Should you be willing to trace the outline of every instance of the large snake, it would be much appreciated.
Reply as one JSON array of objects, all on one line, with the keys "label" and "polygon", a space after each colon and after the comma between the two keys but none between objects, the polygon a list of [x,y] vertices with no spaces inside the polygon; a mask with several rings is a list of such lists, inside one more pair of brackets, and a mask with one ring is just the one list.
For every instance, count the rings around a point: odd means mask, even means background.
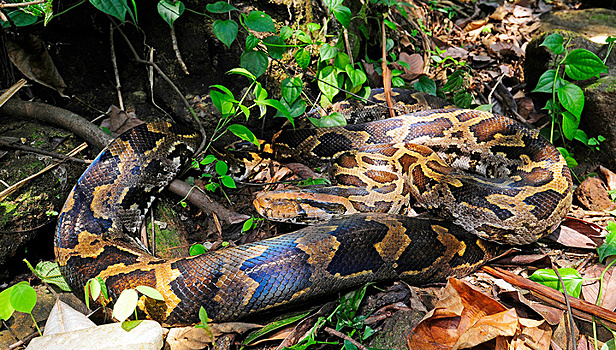
[{"label": "large snake", "polygon": [[[495,254],[495,245],[468,233],[467,229],[492,239],[516,243],[528,243],[548,232],[562,219],[571,204],[571,178],[568,168],[557,150],[534,131],[510,119],[483,112],[464,110],[435,110],[357,126],[290,132],[288,140],[277,144],[301,157],[328,158],[361,145],[387,143],[387,147],[373,147],[341,156],[349,158],[338,165],[341,170],[364,154],[388,163],[386,172],[402,165],[400,177],[420,180],[396,193],[416,196],[418,202],[428,208],[442,208],[455,202],[454,208],[444,208],[446,219],[406,216],[388,213],[354,213],[267,240],[180,259],[164,260],[152,256],[140,245],[131,239],[156,195],[176,174],[198,144],[198,136],[191,131],[166,122],[139,125],[120,136],[103,150],[78,181],[60,214],[55,243],[56,256],[62,272],[74,292],[81,293],[87,280],[98,276],[104,280],[113,299],[124,289],[144,285],[154,287],[164,296],[164,302],[141,296],[138,307],[149,317],[170,326],[199,323],[198,310],[202,305],[214,321],[232,320],[273,308],[336,292],[371,281],[403,279],[415,285],[440,280],[447,276],[468,274]],[[343,211],[353,213],[359,202],[368,203],[367,196],[355,194],[358,201],[351,201]],[[484,175],[463,175],[443,162],[478,171]],[[373,181],[382,181],[375,173],[359,167]],[[374,187],[388,201],[388,190],[397,191],[391,185],[385,190]],[[404,143],[411,141],[424,144],[415,148]],[[346,174],[347,183],[355,183],[353,175]],[[437,148],[432,152],[425,145]]]}]

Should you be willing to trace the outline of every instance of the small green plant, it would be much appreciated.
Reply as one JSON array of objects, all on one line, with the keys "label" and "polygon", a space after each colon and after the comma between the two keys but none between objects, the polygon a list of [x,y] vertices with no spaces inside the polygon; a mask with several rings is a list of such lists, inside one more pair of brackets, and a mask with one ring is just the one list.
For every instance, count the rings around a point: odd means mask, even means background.
[{"label": "small green plant", "polygon": [[[604,137],[589,139],[585,133],[578,128],[585,101],[585,97],[581,88],[565,79],[565,77],[574,80],[584,80],[592,78],[607,70],[605,64],[593,53],[585,49],[567,50],[571,37],[564,43],[563,35],[556,33],[546,37],[541,45],[545,47],[555,55],[555,60],[551,68],[542,74],[533,92],[549,93],[551,97],[544,108],[548,111],[551,118],[550,129],[548,134],[550,142],[554,142],[557,137],[562,136],[563,143],[573,140],[577,140],[591,147],[596,147]],[[569,152],[563,152],[564,148],[559,148],[564,157],[568,157],[570,165],[577,164]]]},{"label": "small green plant", "polygon": [[198,314],[200,322],[196,326],[195,324],[195,328],[200,328],[204,329],[212,341],[212,343],[215,343],[215,337],[213,332],[211,328],[208,323],[210,321],[208,317],[207,312],[203,306],[201,306]]},{"label": "small green plant", "polygon": [[200,255],[206,253],[208,250],[203,244],[199,243],[194,243],[189,249],[189,255],[192,256]]},{"label": "small green plant", "polygon": [[0,292],[0,319],[4,320],[8,320],[13,314],[16,311],[30,314],[32,320],[40,335],[42,335],[41,331],[32,313],[32,311],[37,301],[37,296],[36,292],[27,281],[22,281]]}]

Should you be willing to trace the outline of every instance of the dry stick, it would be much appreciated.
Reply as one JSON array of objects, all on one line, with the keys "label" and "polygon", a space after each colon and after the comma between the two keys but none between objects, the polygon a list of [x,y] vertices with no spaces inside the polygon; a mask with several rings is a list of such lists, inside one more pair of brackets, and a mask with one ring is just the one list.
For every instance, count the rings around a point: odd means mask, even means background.
[{"label": "dry stick", "polygon": [[0,8],[5,8],[22,7],[26,7],[26,6],[44,3],[48,0],[37,0],[35,1],[19,3],[6,3],[0,4]]},{"label": "dry stick", "polygon": [[564,292],[563,293],[565,300],[566,306],[569,322],[569,332],[566,332],[567,338],[567,347],[573,350],[576,350],[574,328],[573,317],[568,293],[566,291],[566,287],[564,282],[558,270],[554,265],[550,258],[550,264],[553,270],[556,274],[560,282]]},{"label": "dry stick", "polygon": [[360,350],[369,350],[365,346],[343,333],[329,327],[325,327],[324,330],[328,333],[335,336],[348,341],[352,343]]},{"label": "dry stick", "polygon": [[119,73],[115,51],[114,38],[114,28],[113,23],[110,23],[110,35],[109,39],[110,43],[110,49],[112,65],[113,66],[116,85],[115,87],[117,92],[119,106],[121,110],[124,110],[124,106],[123,101],[121,90],[121,81],[119,75]]},{"label": "dry stick", "polygon": [[[15,117],[19,117],[25,119],[34,119],[56,125],[64,128],[74,133],[84,140],[88,140],[95,148],[99,150],[105,147],[112,138],[112,137],[82,117],[65,109],[37,102],[29,102],[13,99],[6,102],[4,106],[0,107],[0,115]],[[203,194],[197,191],[193,193],[190,198],[191,202],[201,207],[201,209],[209,213],[216,211],[221,218],[230,224],[237,223],[239,219],[246,220],[248,217],[234,212],[213,201]],[[169,188],[173,193],[183,197],[190,191],[191,186],[180,180],[175,179]]]},{"label": "dry stick", "polygon": [[182,58],[181,53],[178,46],[174,26],[170,24],[170,32],[172,43],[173,48],[175,52],[178,62],[186,75],[189,75],[189,72]]},{"label": "dry stick", "polygon": [[85,164],[89,164],[90,162],[79,158],[68,156],[64,154],[44,150],[37,148],[19,144],[12,142],[6,142],[0,139],[0,146],[12,148],[43,155],[48,156],[59,159],[65,161],[72,161],[81,163]]},{"label": "dry stick", "polygon": [[[54,163],[47,166],[38,172],[23,179],[14,184],[8,188],[0,192],[0,201],[2,201],[7,197],[13,193],[25,184],[31,180],[41,175],[54,168],[60,164],[60,162]],[[78,153],[87,147],[87,143],[83,143],[77,147],[67,154],[70,156],[72,156]]]},{"label": "dry stick", "polygon": [[384,89],[386,99],[389,113],[392,118],[396,116],[393,109],[393,104],[391,96],[391,72],[387,66],[386,45],[386,41],[385,24],[384,19],[381,23],[382,37],[382,73]]},{"label": "dry stick", "polygon": [[189,111],[190,111],[195,121],[199,125],[200,132],[203,138],[199,147],[195,152],[196,155],[201,152],[205,146],[206,142],[206,135],[205,130],[202,124],[196,117],[194,111],[184,96],[174,83],[170,79],[158,66],[157,64],[152,61],[149,61],[141,59],[130,41],[119,27],[108,14],[109,21],[110,20],[122,36],[137,62],[140,63],[151,66],[171,87],[176,93],[187,109]]},{"label": "dry stick", "polygon": [[[551,288],[511,273],[501,268],[486,266],[480,268],[485,272],[495,277],[500,278],[512,284],[524,289],[530,290],[535,296],[549,304],[562,309],[566,306],[566,302],[564,296],[559,292]],[[569,297],[572,314],[581,319],[592,322],[593,315],[603,320],[606,325],[612,329],[616,328],[616,313],[601,307],[577,298]]]}]

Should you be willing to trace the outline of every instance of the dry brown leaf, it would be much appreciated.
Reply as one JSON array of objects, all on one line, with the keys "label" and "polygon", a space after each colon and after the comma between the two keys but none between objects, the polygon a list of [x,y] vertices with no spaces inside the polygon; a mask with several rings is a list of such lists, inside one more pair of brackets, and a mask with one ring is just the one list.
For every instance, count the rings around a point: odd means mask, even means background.
[{"label": "dry brown leaf", "polygon": [[582,220],[577,218],[567,217],[558,229],[546,237],[566,246],[580,248],[593,249],[604,242],[604,230],[599,226],[593,223]]},{"label": "dry brown leaf", "polygon": [[521,332],[515,335],[511,341],[509,349],[522,350],[549,350],[551,339],[552,331],[549,325],[545,321],[541,320],[540,321],[522,318],[520,318]]},{"label": "dry brown leaf", "polygon": [[402,75],[403,79],[412,80],[424,73],[423,72],[424,60],[421,55],[415,53],[410,55],[402,51],[399,58],[401,61],[406,62],[409,66],[409,68],[404,67],[404,74]]},{"label": "dry brown leaf", "polygon": [[435,309],[430,312],[426,316],[409,335],[408,342],[410,349],[451,349],[465,332],[484,317],[506,311],[505,307],[495,300],[476,289],[467,283],[454,278],[450,278],[441,299],[436,304]]},{"label": "dry brown leaf", "polygon": [[616,189],[616,174],[610,170],[602,166],[598,166],[600,171],[604,176],[606,180],[606,184],[608,191],[610,191]]},{"label": "dry brown leaf", "polygon": [[499,299],[504,300],[509,299],[514,300],[527,306],[539,315],[551,325],[557,325],[563,317],[564,311],[560,309],[549,306],[542,303],[537,302],[528,300],[519,290],[516,289],[512,291],[504,291],[499,294]]},{"label": "dry brown leaf", "polygon": [[30,34],[16,36],[13,38],[7,38],[6,43],[6,47],[9,58],[14,65],[28,78],[33,80],[43,85],[56,90],[61,96],[66,97],[63,93],[67,86],[63,80],[46,48],[44,43],[37,37]]},{"label": "dry brown leaf", "polygon": [[472,21],[469,23],[464,27],[464,31],[469,32],[473,31],[477,29],[481,28],[488,23],[489,19],[487,16],[486,18]]},{"label": "dry brown leaf", "polygon": [[[181,327],[171,328],[167,334],[166,341],[171,350],[193,350],[207,348],[208,344],[212,344],[212,340],[206,330],[202,328],[196,328],[192,325],[187,327]],[[228,323],[210,324],[211,331],[214,337],[218,337],[225,333],[244,333],[250,330],[262,327],[262,325],[250,323],[236,322],[226,322]]]},{"label": "dry brown leaf", "polygon": [[499,336],[511,336],[515,335],[518,328],[518,324],[519,320],[515,309],[513,308],[502,312],[485,316],[479,319],[463,333],[460,336],[452,348],[453,349],[460,349],[469,348],[486,342]]}]

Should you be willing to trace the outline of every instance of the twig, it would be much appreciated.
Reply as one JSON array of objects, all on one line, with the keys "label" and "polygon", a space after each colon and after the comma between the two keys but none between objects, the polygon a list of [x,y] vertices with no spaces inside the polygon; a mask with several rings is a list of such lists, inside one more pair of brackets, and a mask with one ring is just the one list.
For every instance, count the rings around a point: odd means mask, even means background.
[{"label": "twig", "polygon": [[329,327],[325,327],[324,330],[328,333],[332,335],[348,341],[352,343],[360,350],[369,350],[365,346],[350,337],[343,333]]},{"label": "twig", "polygon": [[[13,193],[22,186],[31,180],[52,169],[61,163],[55,163],[47,166],[39,172],[19,181],[8,188],[0,192],[0,201],[4,200],[5,198]],[[69,156],[73,156],[87,147],[87,143],[83,143],[68,153]]]},{"label": "twig", "polygon": [[7,142],[0,140],[0,146],[12,148],[43,155],[48,156],[59,159],[65,161],[72,161],[81,163],[85,164],[89,164],[91,162],[82,159],[65,155],[60,153],[48,151],[37,148],[19,144],[15,143]]},{"label": "twig", "polygon": [[39,4],[47,2],[47,0],[38,0],[34,1],[21,3],[4,3],[0,4],[0,8],[6,8],[23,7],[27,7],[27,6]]},{"label": "twig", "polygon": [[553,270],[556,274],[563,289],[563,293],[566,305],[567,312],[569,321],[569,332],[566,332],[568,349],[576,350],[574,325],[572,312],[568,293],[566,291],[566,287],[564,282],[558,270],[554,265],[550,258],[550,264]]},{"label": "twig", "polygon": [[197,119],[194,111],[182,93],[166,74],[159,68],[157,64],[152,61],[144,60],[140,58],[132,44],[123,31],[119,27],[112,18],[108,15],[109,19],[118,30],[124,39],[127,45],[133,54],[134,57],[137,62],[140,63],[151,66],[171,87],[191,114],[198,126],[202,136],[202,141],[195,153],[196,154],[202,151],[205,146],[207,138],[205,130],[201,122]]},{"label": "twig", "polygon": [[121,110],[125,110],[121,90],[121,81],[119,75],[119,73],[115,51],[114,38],[114,28],[113,23],[110,23],[110,44],[111,60],[114,71],[115,78],[116,82],[116,86],[115,86],[117,93],[119,106]]},{"label": "twig", "polygon": [[179,64],[186,75],[189,75],[189,72],[182,58],[181,53],[178,46],[174,26],[170,24],[170,30],[172,45],[176,55]]},{"label": "twig", "polygon": [[[551,288],[532,281],[496,267],[484,266],[481,268],[484,272],[524,289],[530,290],[538,298],[556,307],[563,308],[567,305],[565,299],[562,294]],[[574,297],[569,297],[572,314],[581,319],[591,322],[594,315],[602,320],[611,328],[616,328],[616,313],[604,308]]]},{"label": "twig", "polygon": [[384,18],[381,22],[382,38],[382,64],[381,62],[382,70],[382,74],[384,90],[385,95],[387,103],[389,113],[392,118],[396,117],[394,110],[392,109],[393,105],[391,94],[391,72],[387,65],[386,37],[385,28],[385,23]]}]

